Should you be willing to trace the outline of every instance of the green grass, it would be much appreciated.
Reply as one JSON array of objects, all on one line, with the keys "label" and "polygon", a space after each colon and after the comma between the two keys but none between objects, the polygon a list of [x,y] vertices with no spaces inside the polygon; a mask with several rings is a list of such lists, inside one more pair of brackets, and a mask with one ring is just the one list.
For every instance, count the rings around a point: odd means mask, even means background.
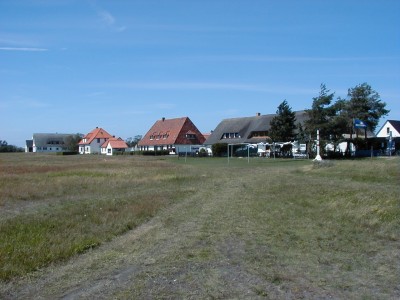
[{"label": "green grass", "polygon": [[181,186],[191,179],[181,176],[175,167],[167,166],[162,162],[144,161],[140,159],[133,160],[109,159],[105,160],[101,157],[90,157],[82,164],[82,158],[48,156],[18,155],[18,162],[14,161],[15,157],[2,155],[2,164],[0,197],[3,208],[9,208],[13,213],[3,213],[0,223],[0,279],[9,280],[16,276],[21,276],[51,263],[63,260],[94,247],[137,226],[155,215],[160,209],[177,201],[190,191]]},{"label": "green grass", "polygon": [[[239,298],[245,290],[258,297],[281,298],[394,298],[400,294],[398,286],[400,235],[400,158],[335,161],[318,166],[307,160],[253,159],[231,159],[229,166],[226,158],[160,158],[126,157],[106,158],[97,156],[73,157],[6,155],[0,157],[1,171],[0,205],[12,212],[3,213],[0,223],[0,275],[3,280],[14,280],[44,266],[63,260],[104,243],[156,216],[160,218],[162,232],[141,240],[138,246],[145,253],[153,253],[150,261],[157,262],[138,269],[135,280],[115,294],[119,297],[155,297]],[[134,256],[127,250],[125,260],[135,265]],[[176,287],[167,282],[177,282]]]},{"label": "green grass", "polygon": [[[295,298],[309,294],[322,296],[330,293],[338,295],[357,295],[362,298],[371,295],[372,289],[378,298],[390,295],[397,284],[399,255],[393,256],[400,244],[400,216],[399,160],[375,160],[335,161],[322,168],[314,165],[309,161],[275,160],[254,160],[249,163],[242,160],[234,160],[230,166],[223,166],[226,162],[221,159],[211,159],[207,161],[187,160],[186,165],[192,166],[214,178],[214,188],[221,190],[215,193],[213,200],[221,203],[208,212],[207,219],[201,228],[200,236],[177,253],[187,253],[188,258],[183,260],[171,256],[170,261],[197,264],[207,271],[207,264],[218,265],[227,258],[230,264],[287,291]],[[220,287],[229,286],[224,275],[209,271],[214,283],[204,297],[241,297]],[[257,294],[269,295],[271,287],[257,286]],[[192,212],[193,217],[199,212]],[[199,247],[198,240],[203,241]],[[148,291],[149,285],[143,289]],[[218,176],[226,178],[221,180]]]}]

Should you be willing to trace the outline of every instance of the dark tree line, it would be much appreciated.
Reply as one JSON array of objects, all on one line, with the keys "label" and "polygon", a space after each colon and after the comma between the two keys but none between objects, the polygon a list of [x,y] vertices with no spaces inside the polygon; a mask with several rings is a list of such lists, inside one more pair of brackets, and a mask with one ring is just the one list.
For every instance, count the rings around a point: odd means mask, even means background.
[{"label": "dark tree line", "polygon": [[321,139],[328,141],[337,142],[343,139],[343,134],[352,134],[354,130],[354,120],[361,120],[366,126],[366,130],[373,132],[375,131],[381,117],[388,115],[390,111],[386,109],[386,103],[382,101],[379,94],[367,83],[363,83],[353,88],[348,89],[348,93],[346,98],[339,98],[334,102],[335,94],[328,89],[325,84],[321,84],[319,96],[314,97],[311,109],[306,109],[307,119],[302,126],[299,122],[296,126],[296,117],[285,99],[278,107],[277,114],[271,122],[270,137],[275,141],[280,141],[284,142],[296,139],[304,142],[315,138],[317,129],[319,130]]},{"label": "dark tree line", "polygon": [[23,148],[12,145],[10,145],[4,140],[0,140],[0,152],[23,152],[24,150]]},{"label": "dark tree line", "polygon": [[305,129],[307,133],[314,133],[318,128],[322,139],[336,141],[341,140],[343,133],[352,134],[354,131],[354,120],[361,120],[366,126],[366,130],[374,133],[381,117],[388,115],[390,111],[386,109],[386,103],[382,101],[379,94],[374,90],[366,82],[348,90],[347,98],[339,98],[333,103],[334,94],[329,91],[324,84],[321,84],[321,90],[318,97],[313,98],[312,108],[306,111],[309,118],[305,123]]}]

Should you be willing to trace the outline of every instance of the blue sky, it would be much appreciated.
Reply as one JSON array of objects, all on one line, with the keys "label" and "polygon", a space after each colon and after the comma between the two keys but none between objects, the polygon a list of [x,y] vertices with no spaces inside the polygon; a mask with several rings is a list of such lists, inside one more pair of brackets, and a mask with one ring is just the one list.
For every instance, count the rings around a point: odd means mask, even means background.
[{"label": "blue sky", "polygon": [[391,111],[387,119],[400,119],[400,0],[272,1],[231,1],[213,0],[159,1],[31,0],[0,0],[0,139],[21,147],[35,133],[49,132],[70,133],[87,133],[97,126],[102,127],[112,134],[126,138],[145,133],[157,119],[189,116],[201,132],[210,132],[225,118],[275,113],[279,104],[285,99],[294,110],[309,109],[323,82],[338,97],[346,97],[348,89],[365,82],[378,92]]}]

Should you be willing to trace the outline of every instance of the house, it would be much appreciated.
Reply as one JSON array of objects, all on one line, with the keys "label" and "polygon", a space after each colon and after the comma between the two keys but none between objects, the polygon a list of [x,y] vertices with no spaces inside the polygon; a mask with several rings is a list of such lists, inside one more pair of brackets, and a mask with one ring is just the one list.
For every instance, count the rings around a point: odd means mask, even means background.
[{"label": "house", "polygon": [[[271,120],[276,116],[275,114],[263,115],[259,113],[252,117],[246,117],[226,119],[222,120],[206,141],[205,144],[209,146],[219,143],[238,144],[244,143],[253,144],[266,143],[269,138],[270,140],[269,133]],[[295,111],[296,119],[296,124],[305,122],[306,117],[306,111]]]},{"label": "house", "polygon": [[94,154],[101,153],[101,147],[105,142],[111,138],[113,138],[114,137],[102,128],[96,127],[96,128],[92,130],[92,131],[85,135],[79,143],[79,153],[82,154]]},{"label": "house", "polygon": [[400,121],[398,120],[387,120],[378,132],[377,131],[376,137],[381,137],[388,138],[390,135],[391,133],[392,138],[400,137]]},{"label": "house", "polygon": [[55,152],[68,151],[69,142],[74,136],[74,134],[70,134],[48,133],[34,133],[31,141],[26,139],[25,152],[35,152],[48,153]]},{"label": "house", "polygon": [[112,155],[118,152],[125,152],[125,151],[128,147],[128,146],[125,142],[125,141],[120,138],[118,138],[112,137],[103,143],[101,147],[101,154]]},{"label": "house", "polygon": [[161,120],[157,120],[143,138],[139,141],[138,146],[141,151],[146,151],[151,150],[155,151],[160,150],[168,150],[173,153],[182,152],[186,151],[191,152],[196,151],[204,143],[205,139],[203,135],[188,117],[183,117],[181,118],[168,119],[162,118]]}]

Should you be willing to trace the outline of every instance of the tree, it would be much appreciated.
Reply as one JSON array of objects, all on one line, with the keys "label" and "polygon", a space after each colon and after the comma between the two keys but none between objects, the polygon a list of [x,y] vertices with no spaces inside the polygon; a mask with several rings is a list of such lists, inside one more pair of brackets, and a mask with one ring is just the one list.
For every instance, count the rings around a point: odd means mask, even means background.
[{"label": "tree", "polygon": [[0,152],[22,152],[24,151],[23,148],[12,145],[10,145],[4,140],[0,140]]},{"label": "tree", "polygon": [[276,116],[271,120],[270,125],[270,130],[269,134],[274,141],[278,141],[285,142],[293,140],[295,135],[294,131],[296,128],[295,122],[297,117],[290,107],[285,99],[278,107],[276,112]]},{"label": "tree", "polygon": [[335,107],[331,105],[332,101],[334,97],[334,93],[330,93],[330,90],[327,89],[325,84],[320,84],[320,92],[318,96],[313,98],[312,108],[306,111],[308,118],[305,122],[305,131],[315,137],[317,129],[321,130],[320,131],[320,137],[323,139],[328,139],[332,133],[333,126],[332,125],[332,119],[336,114]]},{"label": "tree", "polygon": [[217,143],[212,145],[212,152],[214,157],[221,157],[227,155],[227,151],[228,144],[224,143]]},{"label": "tree", "polygon": [[137,135],[133,138],[131,137],[127,138],[125,142],[126,142],[129,147],[135,147],[139,142],[142,138],[142,135]]},{"label": "tree", "polygon": [[388,114],[390,111],[385,109],[386,103],[382,102],[378,93],[371,88],[366,82],[353,88],[348,89],[347,99],[338,98],[334,104],[331,104],[335,93],[329,91],[324,84],[321,84],[321,90],[318,97],[313,98],[313,104],[311,109],[307,110],[308,118],[305,122],[306,132],[315,136],[316,129],[320,129],[320,136],[321,140],[328,140],[334,143],[343,140],[343,134],[348,134],[353,132],[353,123],[354,119],[359,119],[365,123],[370,131],[374,131],[381,117]]},{"label": "tree", "polygon": [[347,118],[351,125],[354,119],[358,119],[364,122],[369,130],[375,131],[381,117],[387,115],[391,111],[386,109],[386,103],[381,101],[380,95],[376,91],[372,89],[370,85],[366,83],[364,83],[348,90],[348,100],[343,102],[343,107],[342,113],[343,117]]},{"label": "tree", "polygon": [[309,141],[309,134],[304,130],[303,125],[299,122],[297,125],[298,132],[296,138],[298,141],[304,143]]},{"label": "tree", "polygon": [[352,128],[352,123],[347,116],[345,109],[347,105],[347,101],[343,99],[339,98],[338,99],[335,104],[332,105],[332,111],[334,114],[330,119],[329,123],[328,132],[330,139],[335,142],[339,141],[343,139],[343,134],[351,132]]},{"label": "tree", "polygon": [[79,149],[79,143],[83,136],[83,134],[77,133],[77,134],[70,136],[67,137],[65,141],[65,145],[68,150],[70,151],[77,152]]}]

